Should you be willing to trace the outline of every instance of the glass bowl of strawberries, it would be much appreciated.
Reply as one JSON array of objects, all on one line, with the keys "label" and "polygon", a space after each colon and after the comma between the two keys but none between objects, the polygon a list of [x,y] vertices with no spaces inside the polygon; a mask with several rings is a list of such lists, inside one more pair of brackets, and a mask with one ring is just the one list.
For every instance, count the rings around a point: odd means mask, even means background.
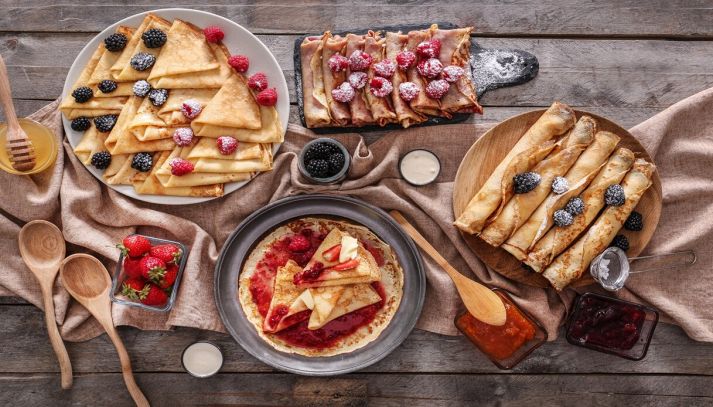
[{"label": "glass bowl of strawberries", "polygon": [[112,281],[112,289],[110,293],[111,301],[119,304],[137,307],[153,311],[166,312],[171,309],[176,299],[178,288],[185,266],[188,252],[186,246],[179,242],[136,234],[125,237],[121,243],[117,245],[121,252]]}]

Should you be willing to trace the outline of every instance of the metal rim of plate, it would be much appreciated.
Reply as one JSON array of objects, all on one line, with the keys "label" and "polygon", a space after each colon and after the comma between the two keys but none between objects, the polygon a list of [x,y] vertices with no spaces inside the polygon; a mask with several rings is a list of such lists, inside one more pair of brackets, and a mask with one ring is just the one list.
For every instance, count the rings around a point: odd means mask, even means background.
[{"label": "metal rim of plate", "polygon": [[[426,279],[420,253],[412,240],[388,214],[380,209],[355,198],[331,195],[299,195],[279,200],[255,212],[246,218],[228,238],[222,249],[215,268],[214,291],[217,309],[227,330],[243,349],[266,364],[283,371],[310,376],[325,376],[349,373],[369,366],[384,358],[403,342],[413,329],[420,315],[425,299]],[[238,280],[244,262],[254,247],[268,233],[291,220],[309,217],[338,218],[364,226],[393,248],[404,273],[403,295],[399,306],[388,326],[370,343],[349,353],[326,357],[310,357],[278,351],[259,336],[254,326],[247,318],[238,300]]]}]

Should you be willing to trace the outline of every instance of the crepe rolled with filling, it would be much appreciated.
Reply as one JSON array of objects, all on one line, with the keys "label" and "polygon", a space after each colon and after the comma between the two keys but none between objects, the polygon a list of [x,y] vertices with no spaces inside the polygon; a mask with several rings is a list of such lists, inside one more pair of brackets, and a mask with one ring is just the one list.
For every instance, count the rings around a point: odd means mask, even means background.
[{"label": "crepe rolled with filling", "polygon": [[469,112],[482,113],[483,109],[478,103],[474,86],[471,78],[470,59],[470,37],[473,27],[460,28],[447,30],[441,29],[436,30],[432,38],[441,41],[441,50],[439,58],[444,67],[451,65],[460,67],[464,69],[465,74],[456,81],[450,85],[448,92],[442,97],[440,103],[442,109],[450,113],[463,112]]},{"label": "crepe rolled with filling", "polygon": [[609,186],[620,182],[631,167],[635,159],[633,152],[625,148],[618,148],[580,196],[584,203],[584,212],[580,215],[574,216],[574,223],[567,227],[552,227],[533,247],[523,262],[537,272],[542,272],[552,261],[555,257],[566,249],[591,223],[605,205],[604,198],[604,193]]},{"label": "crepe rolled with filling", "polygon": [[[408,69],[407,74],[408,81],[413,82],[420,90],[417,96],[410,103],[410,107],[415,111],[419,113],[435,116],[444,116],[449,117],[448,113],[442,111],[438,100],[429,98],[425,92],[426,87],[428,84],[427,80],[418,73],[417,68],[420,56],[413,65]],[[406,50],[416,53],[417,46],[422,42],[430,39],[432,35],[439,27],[434,24],[428,30],[414,31],[409,32],[407,37]]]},{"label": "crepe rolled with filling", "polygon": [[[391,94],[391,98],[396,118],[405,129],[414,124],[425,121],[427,117],[414,111],[405,100],[402,99],[399,93],[399,86],[404,82],[408,82],[408,78],[405,72],[398,68],[392,77],[392,82],[393,90]],[[396,57],[403,49],[407,40],[408,36],[400,33],[387,32],[385,39],[385,58],[396,62]]]},{"label": "crepe rolled with filling", "polygon": [[322,55],[323,43],[320,37],[305,37],[300,47],[302,80],[303,106],[303,112],[306,124],[309,128],[326,126],[330,124],[331,120],[329,108],[324,89],[324,85],[322,65]]},{"label": "crepe rolled with filling", "polygon": [[327,31],[322,38],[322,66],[324,86],[324,91],[330,111],[333,124],[340,126],[346,126],[350,121],[351,116],[348,104],[337,101],[332,96],[332,91],[339,87],[346,79],[346,71],[334,72],[329,68],[329,59],[336,54],[344,54],[347,42],[347,39],[338,35],[332,36],[331,32]]},{"label": "crepe rolled with filling", "polygon": [[[540,183],[531,191],[520,194],[514,194],[504,206],[493,222],[484,229],[480,236],[485,241],[493,246],[499,246],[509,238],[530,216],[545,199],[549,195],[554,178],[565,174],[575,162],[585,149],[593,142],[595,130],[592,122],[588,120],[579,120],[572,131],[557,142],[557,146],[547,157],[532,168],[532,171],[540,175]],[[511,178],[507,172],[504,177]]]},{"label": "crepe rolled with filling", "polygon": [[541,145],[566,132],[575,124],[575,113],[569,106],[556,101],[525,133],[500,163],[480,189],[471,199],[463,213],[457,218],[455,225],[466,233],[475,234],[481,232],[486,223],[491,216],[501,205],[503,198],[501,187],[512,185],[512,179],[505,178],[505,174],[512,174],[511,168],[513,164],[513,160],[525,151]]},{"label": "crepe rolled with filling", "polygon": [[[369,124],[373,124],[375,121],[370,109],[366,94],[367,88],[365,87],[358,89],[354,88],[355,93],[354,97],[349,103],[352,124],[356,126],[363,126]],[[365,40],[363,35],[357,35],[349,33],[346,37],[347,41],[346,50],[345,52],[347,56],[351,55],[354,51],[362,51],[364,48]],[[347,68],[346,72],[347,78],[352,73],[351,69]]]},{"label": "crepe rolled with filling", "polygon": [[396,120],[396,115],[391,104],[390,94],[384,97],[377,97],[370,91],[371,85],[371,81],[376,75],[374,69],[374,65],[382,60],[384,55],[384,46],[385,40],[377,33],[370,31],[365,39],[364,52],[368,54],[372,57],[372,64],[368,70],[368,78],[365,92],[367,100],[369,104],[373,118],[381,127]]},{"label": "crepe rolled with filling", "polygon": [[645,192],[652,184],[651,178],[656,166],[639,158],[624,178],[622,185],[626,198],[625,203],[620,206],[609,206],[573,246],[563,253],[543,272],[543,276],[550,282],[553,287],[560,291],[573,281],[580,277],[594,258],[607,248]]}]

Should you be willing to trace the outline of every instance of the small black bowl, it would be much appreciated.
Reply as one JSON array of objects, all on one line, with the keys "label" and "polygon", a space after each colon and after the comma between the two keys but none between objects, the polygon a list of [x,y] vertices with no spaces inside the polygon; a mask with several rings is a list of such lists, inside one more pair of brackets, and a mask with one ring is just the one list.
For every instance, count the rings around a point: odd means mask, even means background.
[{"label": "small black bowl", "polygon": [[[298,166],[301,173],[304,177],[312,182],[312,183],[325,185],[339,183],[345,179],[351,163],[351,157],[347,149],[339,142],[330,138],[318,138],[307,143],[302,149],[299,155],[298,162]],[[308,148],[312,145],[317,143],[329,143],[338,147],[344,155],[345,159],[343,168],[336,174],[327,178],[317,178],[310,175],[306,168],[306,164],[304,161],[304,156]]]}]

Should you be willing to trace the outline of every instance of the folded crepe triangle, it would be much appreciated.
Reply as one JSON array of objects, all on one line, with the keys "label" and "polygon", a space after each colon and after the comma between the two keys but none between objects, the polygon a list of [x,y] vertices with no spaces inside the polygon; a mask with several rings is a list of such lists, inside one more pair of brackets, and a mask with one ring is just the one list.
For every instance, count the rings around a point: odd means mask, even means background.
[{"label": "folded crepe triangle", "polygon": [[362,308],[379,302],[382,298],[370,284],[352,284],[340,286],[312,288],[308,290],[310,292],[314,306],[308,324],[309,330],[315,330],[321,328],[331,321],[344,315]]},{"label": "folded crepe triangle", "polygon": [[146,79],[150,76],[151,69],[140,71],[136,70],[130,65],[130,61],[133,56],[139,53],[147,53],[157,57],[159,52],[157,49],[148,48],[141,39],[141,35],[147,30],[156,28],[166,32],[170,29],[171,25],[169,21],[150,13],[149,13],[142,22],[133,35],[125,47],[123,51],[110,70],[115,80],[121,82],[136,81],[142,79]]},{"label": "folded crepe triangle", "polygon": [[135,179],[133,183],[136,192],[142,194],[165,195],[199,197],[211,197],[222,196],[224,192],[224,186],[220,183],[192,186],[181,186],[167,187],[162,184],[157,177],[157,173],[163,165],[169,158],[172,152],[165,151],[154,154],[154,165],[148,176],[143,179]]},{"label": "folded crepe triangle", "polygon": [[167,41],[162,47],[155,64],[147,80],[152,82],[161,77],[191,73],[192,74],[219,69],[219,64],[203,34],[202,30],[184,21],[176,19],[167,33]]},{"label": "folded crepe triangle", "polygon": [[232,135],[228,133],[221,133],[201,134],[207,128],[212,126],[221,128],[244,129],[258,130],[262,127],[259,107],[244,78],[240,75],[233,74],[224,84],[218,92],[211,100],[198,117],[193,121],[192,126],[197,136],[207,136],[216,138],[223,135]]},{"label": "folded crepe triangle", "polygon": [[303,320],[308,318],[308,315],[304,315],[303,318],[288,318],[303,311],[310,309],[311,301],[311,296],[306,289],[303,296],[303,290],[298,288],[293,281],[296,274],[303,270],[295,261],[291,260],[278,269],[275,278],[272,298],[270,304],[268,311],[263,322],[263,331],[268,332],[277,332]]},{"label": "folded crepe triangle", "polygon": [[112,155],[143,152],[172,150],[175,145],[174,141],[170,138],[145,141],[140,140],[129,130],[129,126],[144,99],[132,95],[124,106],[117,119],[117,121],[105,142],[106,147]]},{"label": "folded crepe triangle", "polygon": [[195,170],[191,173],[179,176],[172,175],[170,163],[173,158],[179,157],[187,160],[193,145],[192,146],[182,147],[176,146],[165,161],[159,166],[157,166],[156,177],[164,187],[190,187],[217,184],[220,183],[244,181],[250,179],[254,174],[250,172],[216,172],[208,173]]}]

